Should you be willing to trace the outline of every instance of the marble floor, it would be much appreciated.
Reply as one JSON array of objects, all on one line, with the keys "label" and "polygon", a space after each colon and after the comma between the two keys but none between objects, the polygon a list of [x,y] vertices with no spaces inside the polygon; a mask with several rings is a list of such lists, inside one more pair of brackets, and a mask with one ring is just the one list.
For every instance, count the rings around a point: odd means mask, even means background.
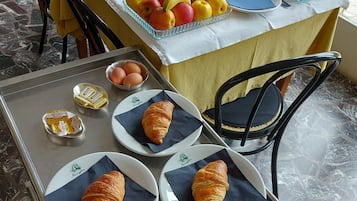
[{"label": "marble floor", "polygon": [[[308,99],[294,117],[287,129],[281,145],[278,166],[279,188],[280,200],[285,201],[352,201],[357,199],[357,85],[352,83],[336,72]],[[49,37],[42,55],[37,54],[42,27],[42,23],[36,0],[0,0],[0,80],[46,68],[52,67],[60,63],[61,57],[61,38],[56,35],[55,27],[50,25],[48,33]],[[7,201],[14,200],[25,201],[32,200],[27,188],[31,184],[22,163],[20,156],[2,116],[0,118],[0,201]],[[253,162],[261,173],[268,188],[271,188],[269,170],[269,153],[265,152],[249,159]],[[287,101],[299,87],[301,82],[304,78],[304,73],[295,75],[286,97]],[[78,59],[73,39],[70,38],[67,60],[72,61]]]}]

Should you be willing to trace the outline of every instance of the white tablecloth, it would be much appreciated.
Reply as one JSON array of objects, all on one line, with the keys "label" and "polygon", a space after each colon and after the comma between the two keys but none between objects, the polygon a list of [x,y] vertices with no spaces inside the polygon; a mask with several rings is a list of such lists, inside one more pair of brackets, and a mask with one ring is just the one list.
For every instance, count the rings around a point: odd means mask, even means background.
[{"label": "white tablecloth", "polygon": [[308,18],[316,14],[324,12],[335,8],[348,6],[348,0],[311,0],[306,3],[299,3],[294,0],[287,0],[292,6],[285,8],[281,6],[271,12],[261,13],[245,13],[233,10],[229,17],[219,22],[197,29],[159,40],[155,39],[140,26],[132,17],[127,14],[123,5],[123,0],[105,0],[142,40],[157,53],[162,63],[167,66],[171,64],[177,63],[226,47],[244,40],[261,34],[273,29],[277,29],[297,22]]}]

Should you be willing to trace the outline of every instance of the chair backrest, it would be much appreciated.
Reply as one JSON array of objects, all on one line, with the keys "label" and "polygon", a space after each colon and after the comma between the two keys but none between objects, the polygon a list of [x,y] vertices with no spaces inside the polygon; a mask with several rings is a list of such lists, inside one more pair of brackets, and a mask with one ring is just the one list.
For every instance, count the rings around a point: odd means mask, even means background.
[{"label": "chair backrest", "polygon": [[[272,73],[272,75],[264,84],[260,89],[260,90],[248,119],[246,127],[245,126],[244,136],[241,141],[242,146],[248,138],[250,129],[265,93],[269,86],[275,83],[281,77],[298,69],[306,68],[311,69],[310,71],[312,76],[311,78],[305,87],[290,105],[284,112],[275,125],[275,126],[268,136],[268,141],[271,141],[278,136],[281,136],[287,124],[297,109],[330,74],[338,67],[341,60],[341,56],[338,52],[330,51],[332,52],[327,52],[303,56],[296,58],[279,61],[263,65],[246,71],[234,76],[221,85],[221,86],[216,93],[215,102],[215,115],[214,130],[220,135],[222,131],[222,100],[225,93],[234,87],[243,82],[261,75]],[[326,66],[323,71],[320,66],[321,64]],[[270,145],[267,143],[263,149]]]},{"label": "chair backrest", "polygon": [[103,41],[100,35],[98,28],[107,36],[116,48],[121,48],[125,46],[122,43],[114,33],[107,25],[94,11],[89,8],[83,0],[67,0],[68,3],[80,26],[87,38],[90,46],[93,50],[95,54],[107,52]]},{"label": "chair backrest", "polygon": [[[332,72],[334,72],[341,62],[341,56],[339,52],[332,51],[303,56],[296,58],[279,61],[257,67],[234,76],[227,81],[216,91],[214,114],[214,130],[220,135],[222,135],[222,98],[230,89],[250,79],[267,74],[271,75],[259,90],[258,94],[256,97],[249,115],[241,141],[241,146],[243,146],[249,135],[251,126],[267,90],[272,85],[284,75],[291,73],[298,69],[308,69],[311,76],[303,88],[299,93],[294,95],[293,101],[286,107],[274,124],[273,128],[267,134],[267,139],[265,143],[259,145],[259,147],[253,150],[240,152],[241,154],[246,155],[255,154],[265,149],[273,144],[271,159],[271,171],[273,194],[278,198],[277,167],[277,161],[279,145],[287,125],[294,114],[301,105],[326,79]],[[322,64],[326,67],[324,69],[320,68]]]}]

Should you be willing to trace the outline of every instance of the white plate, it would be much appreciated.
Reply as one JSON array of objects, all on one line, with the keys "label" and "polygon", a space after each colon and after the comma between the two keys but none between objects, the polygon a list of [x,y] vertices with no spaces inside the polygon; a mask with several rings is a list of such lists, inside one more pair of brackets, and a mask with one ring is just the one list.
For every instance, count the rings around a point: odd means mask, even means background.
[{"label": "white plate", "polygon": [[257,170],[252,163],[241,155],[234,151],[228,148],[219,145],[207,144],[202,144],[196,145],[177,153],[170,158],[165,165],[161,173],[159,182],[160,196],[161,201],[178,201],[165,176],[164,173],[173,170],[186,166],[190,165],[207,157],[223,149],[227,149],[228,153],[236,165],[242,173],[253,186],[262,194],[265,199],[266,197],[266,191],[264,183],[262,178]]},{"label": "white plate", "polygon": [[[272,2],[275,6],[275,7],[264,9],[246,9],[238,7],[231,5],[229,6],[231,7],[235,10],[237,10],[243,12],[252,13],[256,13],[267,12],[272,11],[276,9],[281,5],[282,1],[283,0],[271,0]],[[229,1],[233,1],[237,2],[242,1],[242,0],[229,0]],[[243,0],[244,1],[249,1],[247,0]],[[231,4],[229,2],[227,3]]]},{"label": "white plate", "polygon": [[[80,157],[70,162],[61,168],[54,176],[51,180],[46,190],[45,195],[49,194],[60,188],[86,171],[93,165],[99,161],[102,157],[107,156],[111,159],[113,163],[117,165],[123,173],[129,177],[138,184],[156,196],[155,201],[159,201],[159,196],[157,184],[155,178],[151,172],[143,163],[136,159],[132,157],[125,154],[113,152],[97,152]],[[73,169],[77,169],[74,173]]]},{"label": "white plate", "polygon": [[[115,117],[115,116],[119,114],[124,113],[146,102],[150,99],[158,94],[163,91],[160,89],[155,89],[151,90],[144,90],[137,93],[131,95],[127,97],[118,104],[113,113],[112,120],[112,128],[115,136],[118,141],[124,146],[128,149],[138,154],[154,157],[159,157],[171,155],[191,145],[196,141],[200,134],[202,130],[202,126],[195,130],[194,132],[184,139],[171,147],[157,153],[153,153],[147,146],[141,144],[134,139],[125,129],[119,122]],[[200,113],[196,106],[190,101],[186,98],[181,95],[174,92],[165,90],[166,94],[172,99],[187,112],[191,114],[202,122],[202,118]]]}]

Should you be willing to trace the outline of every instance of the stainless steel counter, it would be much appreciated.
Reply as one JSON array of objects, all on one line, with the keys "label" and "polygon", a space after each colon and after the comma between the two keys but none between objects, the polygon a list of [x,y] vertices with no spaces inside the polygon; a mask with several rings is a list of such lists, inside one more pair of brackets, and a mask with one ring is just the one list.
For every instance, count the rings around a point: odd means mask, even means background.
[{"label": "stainless steel counter", "polygon": [[[136,47],[128,47],[88,58],[75,61],[5,80],[0,82],[0,93],[1,109],[4,115],[12,135],[20,152],[26,168],[33,184],[33,196],[35,200],[44,200],[44,194],[51,179],[60,168],[74,159],[87,154],[100,151],[125,153],[140,160],[151,170],[157,181],[162,169],[169,157],[148,157],[135,154],[124,147],[115,139],[111,126],[111,119],[114,108],[126,97],[141,90],[154,89],[165,89],[175,91],[174,87],[164,79]],[[82,145],[76,146],[62,146],[51,143],[47,137],[41,118],[50,109],[65,109],[79,114],[85,125],[86,138]],[[112,86],[105,77],[105,70],[108,65],[116,61],[124,59],[131,59],[139,61],[146,65],[150,73],[149,78],[141,88],[134,91],[123,91]],[[101,86],[108,92],[109,104],[105,110],[95,111],[81,108],[74,103],[72,90],[75,85],[84,82],[90,83]],[[204,128],[196,144],[211,143],[227,146],[205,121]],[[268,190],[268,197],[272,197]]]},{"label": "stainless steel counter", "polygon": [[[39,200],[43,200],[43,196],[47,186],[53,176],[62,166],[76,158],[89,153],[103,151],[108,151],[121,152],[133,156],[143,162],[152,172],[157,179],[168,157],[152,158],[138,155],[128,150],[118,143],[113,134],[111,127],[111,119],[113,110],[122,99],[131,94],[141,90],[152,89],[162,89],[175,90],[144,57],[139,50],[133,47],[129,47],[89,58],[76,61],[6,80],[0,82],[1,100],[1,108],[16,144],[19,149],[26,168],[34,185],[34,191]],[[46,112],[52,109],[65,109],[77,113],[82,119],[86,128],[86,138],[83,144],[76,146],[62,146],[51,143],[47,137],[41,119]],[[105,72],[106,66],[121,59],[132,59],[140,61],[148,67],[150,73],[150,77],[140,89],[129,92],[120,90],[111,85],[106,79]],[[81,108],[74,103],[72,90],[75,85],[82,82],[86,82],[98,85],[102,87],[108,92],[109,100],[109,105],[104,111],[94,111]],[[207,129],[211,129],[207,126],[196,143],[215,143],[224,145],[220,139]]]}]

